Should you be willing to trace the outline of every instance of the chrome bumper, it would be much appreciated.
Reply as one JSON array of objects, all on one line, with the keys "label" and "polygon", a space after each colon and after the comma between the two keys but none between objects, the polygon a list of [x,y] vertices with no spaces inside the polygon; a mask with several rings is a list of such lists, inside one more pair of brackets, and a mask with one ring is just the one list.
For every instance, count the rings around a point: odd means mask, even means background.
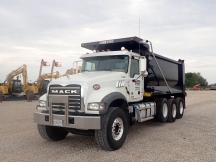
[{"label": "chrome bumper", "polygon": [[[54,122],[53,124],[54,119],[61,120],[63,121],[62,127],[69,128],[81,129],[85,130],[92,129],[101,129],[101,123],[100,116],[67,116],[70,118],[66,118],[66,116],[64,115],[60,115],[52,114],[51,116],[48,114],[37,112],[35,112],[34,115],[34,122],[41,125],[45,125],[54,126]],[[73,120],[73,124],[70,123],[69,119],[71,119]]]}]

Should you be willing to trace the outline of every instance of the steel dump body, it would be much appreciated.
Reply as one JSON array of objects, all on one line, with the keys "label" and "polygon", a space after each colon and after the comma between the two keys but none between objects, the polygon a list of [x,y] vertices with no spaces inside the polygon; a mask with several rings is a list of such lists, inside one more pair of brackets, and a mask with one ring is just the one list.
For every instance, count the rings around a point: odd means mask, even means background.
[{"label": "steel dump body", "polygon": [[[182,94],[180,93],[185,93],[185,79],[184,74],[185,76],[184,67],[184,60],[175,61],[157,54],[155,54],[155,56],[161,69],[166,80],[171,90],[172,95],[173,94],[177,93]],[[148,62],[147,66],[148,70],[148,75],[145,81],[145,89],[148,93],[148,91],[152,91],[153,93],[153,95],[162,94],[167,94],[168,92],[168,88],[163,78],[158,66],[157,66],[156,62],[153,57],[150,61],[148,58]],[[147,57],[152,57],[148,55]]]},{"label": "steel dump body", "polygon": [[[123,47],[129,51],[132,51],[146,57],[147,59],[147,67],[148,75],[145,79],[144,83],[145,87],[145,92],[151,92],[152,96],[159,95],[165,95],[169,93],[170,93],[168,88],[156,62],[152,55],[152,52],[151,52],[148,44],[144,42],[141,38],[135,37],[129,37],[127,38],[115,39],[95,42],[87,43],[82,43],[81,46],[90,50],[101,51],[117,51],[121,50],[121,47]],[[180,94],[180,96],[183,92],[185,95],[185,79],[184,74],[185,76],[184,65],[184,60],[180,60],[176,61],[163,56],[158,54],[154,54],[165,78],[171,91],[171,94]]]}]

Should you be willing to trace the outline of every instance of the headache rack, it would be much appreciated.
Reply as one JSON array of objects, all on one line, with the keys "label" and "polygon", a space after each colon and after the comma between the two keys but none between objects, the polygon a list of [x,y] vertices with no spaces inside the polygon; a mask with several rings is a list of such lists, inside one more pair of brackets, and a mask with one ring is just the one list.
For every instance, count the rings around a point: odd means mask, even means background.
[{"label": "headache rack", "polygon": [[140,53],[140,55],[146,55],[149,50],[149,45],[142,41],[144,40],[138,37],[134,36],[135,37],[131,37],[116,39],[106,40],[94,42],[84,43],[81,44],[81,47],[91,50],[100,51],[100,52],[104,50],[105,51],[119,51],[123,47],[129,51],[134,51],[132,52]]}]

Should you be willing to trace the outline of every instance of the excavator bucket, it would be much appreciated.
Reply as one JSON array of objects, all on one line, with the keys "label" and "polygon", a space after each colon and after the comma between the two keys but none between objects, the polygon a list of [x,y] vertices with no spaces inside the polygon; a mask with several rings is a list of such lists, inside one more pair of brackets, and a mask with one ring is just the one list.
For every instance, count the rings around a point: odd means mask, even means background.
[{"label": "excavator bucket", "polygon": [[3,101],[4,97],[3,91],[0,91],[0,103]]}]

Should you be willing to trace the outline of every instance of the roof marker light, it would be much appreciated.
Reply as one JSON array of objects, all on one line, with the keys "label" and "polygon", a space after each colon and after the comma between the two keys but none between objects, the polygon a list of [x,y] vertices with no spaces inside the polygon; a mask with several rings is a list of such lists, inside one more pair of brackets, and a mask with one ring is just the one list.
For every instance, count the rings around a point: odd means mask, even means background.
[{"label": "roof marker light", "polygon": [[121,50],[125,50],[125,47],[121,47]]}]

